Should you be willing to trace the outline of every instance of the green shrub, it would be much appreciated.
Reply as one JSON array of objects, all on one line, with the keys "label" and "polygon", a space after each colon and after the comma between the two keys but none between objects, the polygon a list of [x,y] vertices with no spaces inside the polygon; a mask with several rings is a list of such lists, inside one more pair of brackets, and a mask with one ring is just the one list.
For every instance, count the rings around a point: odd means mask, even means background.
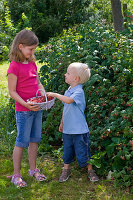
[{"label": "green shrub", "polygon": [[[44,42],[48,41],[49,38],[54,36],[62,32],[63,28],[67,28],[74,25],[76,23],[80,23],[82,20],[82,22],[90,15],[87,9],[90,3],[90,1],[85,1],[73,0],[75,1],[67,0],[69,1],[64,0],[60,1],[61,0],[43,0],[37,1],[39,0],[29,1],[23,0],[20,2],[16,0],[8,0],[8,4],[11,12],[11,16],[14,22],[15,26],[18,26],[18,22],[19,24],[19,28],[25,28],[25,25],[31,25],[32,29],[36,34],[39,38],[40,42]],[[23,15],[28,19],[24,20]]]},{"label": "green shrub", "polygon": [[7,2],[3,2],[5,1],[1,2],[1,6],[3,9],[3,15],[1,11],[0,13],[1,16],[0,21],[0,62],[6,60],[8,60],[9,49],[9,45],[10,46],[13,39],[16,34],[16,29],[13,24],[11,20],[11,18],[9,8],[7,5]]},{"label": "green shrub", "polygon": [[[85,113],[90,131],[90,144],[92,155],[91,163],[98,167],[98,173],[103,176],[107,176],[109,171],[114,172],[113,177],[118,183],[123,183],[120,185],[131,186],[133,182],[132,176],[133,172],[132,168],[133,164],[133,154],[130,143],[133,139],[132,116],[133,108],[132,110],[133,101],[132,76],[133,56],[132,58],[133,48],[132,46],[133,42],[133,36],[130,27],[125,31],[119,35],[104,25],[99,23],[84,24],[72,30],[64,31],[63,35],[59,37],[50,39],[48,44],[41,48],[41,53],[36,56],[42,60],[40,61],[45,63],[41,69],[41,80],[47,91],[53,91],[63,94],[68,86],[65,84],[63,76],[69,64],[76,61],[87,63],[91,69],[91,79],[84,85],[84,89],[86,98],[86,108]],[[55,106],[50,110],[45,123],[44,128],[45,135],[50,145],[58,146],[60,145],[62,136],[58,131],[58,127],[60,123],[62,106],[60,102],[56,101]],[[119,174],[119,179],[116,178]]]},{"label": "green shrub", "polygon": [[1,95],[0,112],[0,150],[4,156],[4,154],[7,154],[8,156],[9,152],[12,152],[14,147],[16,135],[17,133],[16,129],[15,114],[15,107],[13,99],[10,98],[8,102],[8,98],[7,94],[5,97],[1,91]]}]

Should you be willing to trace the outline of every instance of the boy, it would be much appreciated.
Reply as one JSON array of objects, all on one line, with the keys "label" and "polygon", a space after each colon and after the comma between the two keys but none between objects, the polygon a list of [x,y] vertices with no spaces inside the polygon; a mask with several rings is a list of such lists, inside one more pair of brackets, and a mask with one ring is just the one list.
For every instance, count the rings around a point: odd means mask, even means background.
[{"label": "boy", "polygon": [[65,82],[70,85],[70,86],[63,96],[57,93],[47,92],[48,96],[56,97],[58,99],[62,101],[64,105],[62,119],[59,127],[59,131],[64,133],[63,134],[63,138],[64,154],[63,153],[64,168],[58,182],[62,182],[67,181],[70,175],[70,163],[72,162],[75,155],[80,166],[80,167],[84,167],[88,166],[88,178],[92,181],[94,182],[99,180],[99,179],[95,172],[92,168],[92,165],[88,164],[89,158],[90,160],[89,141],[89,131],[87,123],[85,117],[84,113],[85,107],[85,99],[84,92],[82,88],[82,84],[88,81],[90,77],[90,69],[89,69],[87,64],[75,62],[76,63],[71,63],[68,67],[67,72],[65,75]]}]

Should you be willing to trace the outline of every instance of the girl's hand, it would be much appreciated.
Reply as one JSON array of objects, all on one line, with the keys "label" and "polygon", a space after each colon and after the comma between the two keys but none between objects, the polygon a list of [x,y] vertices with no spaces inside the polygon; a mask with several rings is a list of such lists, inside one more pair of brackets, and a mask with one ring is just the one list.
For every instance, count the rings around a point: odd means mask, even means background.
[{"label": "girl's hand", "polygon": [[32,111],[39,111],[40,109],[40,107],[39,106],[34,104],[34,103],[27,102],[25,107]]},{"label": "girl's hand", "polygon": [[59,128],[59,132],[63,132],[63,123],[61,121]]}]

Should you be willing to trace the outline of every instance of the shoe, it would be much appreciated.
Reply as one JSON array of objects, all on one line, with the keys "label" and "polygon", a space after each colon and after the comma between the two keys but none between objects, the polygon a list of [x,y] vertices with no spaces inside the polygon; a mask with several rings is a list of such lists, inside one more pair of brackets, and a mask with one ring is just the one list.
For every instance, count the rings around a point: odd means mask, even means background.
[{"label": "shoe", "polygon": [[95,170],[91,169],[93,170],[88,170],[88,178],[89,178],[91,182],[95,182],[100,180],[99,179],[95,172]]},{"label": "shoe", "polygon": [[63,168],[62,173],[59,179],[59,182],[64,182],[68,180],[70,175],[71,174],[70,169],[64,169]]},{"label": "shoe", "polygon": [[27,183],[24,181],[23,180],[21,175],[19,174],[15,174],[9,177],[10,179],[11,177],[11,182],[18,187],[23,187],[27,186]]},{"label": "shoe", "polygon": [[42,181],[46,180],[46,176],[45,178],[44,174],[40,174],[40,170],[38,169],[30,170],[30,168],[28,172],[30,176],[35,177],[38,181]]}]

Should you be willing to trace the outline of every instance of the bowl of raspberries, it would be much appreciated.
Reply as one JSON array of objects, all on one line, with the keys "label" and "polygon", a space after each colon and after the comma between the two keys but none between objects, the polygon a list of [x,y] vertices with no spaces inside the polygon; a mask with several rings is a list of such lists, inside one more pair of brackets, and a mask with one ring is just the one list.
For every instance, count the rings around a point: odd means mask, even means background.
[{"label": "bowl of raspberries", "polygon": [[[49,109],[54,105],[55,99],[54,97],[47,96],[44,90],[38,89],[36,93],[36,97],[31,98],[26,101],[28,102],[32,103],[31,102],[37,105],[39,105],[40,109],[43,110],[48,110]],[[44,96],[38,96],[38,93],[40,90],[44,92]]]}]

